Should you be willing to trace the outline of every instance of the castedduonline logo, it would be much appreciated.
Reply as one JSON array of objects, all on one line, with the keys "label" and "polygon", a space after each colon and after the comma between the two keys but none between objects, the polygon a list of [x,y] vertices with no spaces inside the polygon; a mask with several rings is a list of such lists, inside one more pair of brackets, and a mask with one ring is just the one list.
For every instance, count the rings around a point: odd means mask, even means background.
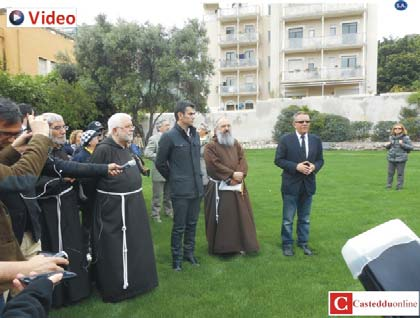
[{"label": "castedduonline logo", "polygon": [[77,16],[75,8],[8,8],[7,11],[8,19],[7,23],[7,27],[52,27],[56,28],[65,27],[75,27],[77,24]]}]

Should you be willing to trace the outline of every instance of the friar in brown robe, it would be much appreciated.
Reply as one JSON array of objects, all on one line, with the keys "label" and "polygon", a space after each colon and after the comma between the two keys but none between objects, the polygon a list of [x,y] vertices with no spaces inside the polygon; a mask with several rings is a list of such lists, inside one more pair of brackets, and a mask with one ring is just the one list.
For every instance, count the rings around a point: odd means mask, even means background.
[{"label": "friar in brown robe", "polygon": [[207,172],[210,180],[205,190],[205,215],[206,233],[209,251],[210,254],[224,254],[257,252],[259,248],[250,200],[244,181],[247,175],[248,168],[243,149],[239,144],[232,136],[231,129],[231,125],[228,119],[224,117],[217,121],[217,125],[215,129],[215,135],[210,143],[205,146],[204,155]]}]

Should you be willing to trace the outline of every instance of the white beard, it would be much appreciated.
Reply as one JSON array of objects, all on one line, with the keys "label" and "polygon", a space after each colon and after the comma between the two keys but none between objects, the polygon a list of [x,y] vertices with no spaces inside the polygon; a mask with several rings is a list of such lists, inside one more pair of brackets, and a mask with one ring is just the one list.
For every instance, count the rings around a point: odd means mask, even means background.
[{"label": "white beard", "polygon": [[219,144],[231,147],[234,145],[234,138],[231,132],[222,133],[222,132],[217,131],[216,133],[218,142]]}]

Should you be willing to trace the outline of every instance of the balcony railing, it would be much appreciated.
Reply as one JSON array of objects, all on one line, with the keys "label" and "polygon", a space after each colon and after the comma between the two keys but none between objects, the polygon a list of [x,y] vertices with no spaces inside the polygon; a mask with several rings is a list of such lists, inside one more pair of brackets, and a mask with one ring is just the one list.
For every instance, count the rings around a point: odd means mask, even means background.
[{"label": "balcony railing", "polygon": [[355,11],[355,12],[364,10],[365,7],[363,3],[356,3],[330,4],[326,3],[324,4],[298,5],[290,6],[284,8],[284,16],[287,18],[303,17],[310,16],[314,16],[322,14],[333,13],[351,12]]},{"label": "balcony railing", "polygon": [[286,49],[308,49],[321,48],[322,44],[322,38],[320,37],[312,37],[310,38],[289,38],[286,42]]},{"label": "balcony railing", "polygon": [[228,34],[220,35],[219,38],[219,43],[221,44],[225,44],[236,43],[237,41],[237,35],[236,33],[234,34]]},{"label": "balcony railing", "polygon": [[257,60],[255,59],[237,59],[233,60],[221,60],[220,63],[220,68],[227,68],[246,67],[252,67],[257,66]]},{"label": "balcony railing", "polygon": [[353,68],[327,68],[308,70],[300,70],[286,71],[284,74],[284,81],[302,81],[325,80],[333,80],[348,79],[362,77],[363,73],[362,68],[360,66]]},{"label": "balcony railing", "polygon": [[246,83],[242,85],[241,85],[239,89],[239,92],[242,93],[256,93],[257,89],[257,85],[254,83]]},{"label": "balcony railing", "polygon": [[352,45],[362,45],[363,43],[363,35],[360,33],[348,33],[350,34],[345,34],[333,36],[329,36],[325,37],[325,47],[341,46]]},{"label": "balcony railing", "polygon": [[258,33],[254,32],[250,32],[246,33],[240,33],[239,36],[239,42],[244,43],[252,42],[256,42],[258,39]]},{"label": "balcony railing", "polygon": [[258,6],[240,6],[242,7],[228,8],[222,8],[218,10],[219,18],[224,19],[239,17],[244,16],[250,16],[259,14],[259,10]]},{"label": "balcony railing", "polygon": [[221,85],[220,87],[220,91],[222,95],[226,95],[235,94],[237,93],[237,86],[223,86]]}]

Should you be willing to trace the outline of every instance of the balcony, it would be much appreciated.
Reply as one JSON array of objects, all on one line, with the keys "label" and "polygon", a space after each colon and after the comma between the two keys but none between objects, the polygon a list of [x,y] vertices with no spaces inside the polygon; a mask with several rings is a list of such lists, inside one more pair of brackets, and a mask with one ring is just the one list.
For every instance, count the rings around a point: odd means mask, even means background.
[{"label": "balcony", "polygon": [[238,39],[236,33],[234,34],[228,34],[220,35],[219,38],[219,45],[223,47],[223,46],[227,46],[236,45]]},{"label": "balcony", "polygon": [[240,43],[256,43],[258,40],[258,33],[254,32],[250,32],[246,33],[240,33],[238,38]]},{"label": "balcony", "polygon": [[325,68],[323,74],[323,79],[328,80],[338,80],[355,78],[359,78],[363,76],[362,66],[358,66],[354,68]]},{"label": "balcony", "polygon": [[256,94],[257,90],[257,85],[254,83],[244,83],[246,84],[241,85],[239,89],[239,92],[242,94]]},{"label": "balcony", "polygon": [[293,71],[286,71],[284,74],[284,81],[305,81],[320,80],[321,78],[321,72],[317,70],[295,70]]},{"label": "balcony", "polygon": [[342,47],[359,47],[363,45],[363,34],[361,33],[348,33],[350,34],[345,34],[333,36],[329,36],[325,37],[325,42],[324,46],[325,48]]},{"label": "balcony", "polygon": [[226,86],[220,85],[220,93],[222,96],[226,96],[235,95],[237,94],[237,86]]},{"label": "balcony", "polygon": [[257,6],[236,6],[238,7],[230,8],[222,8],[218,10],[218,18],[222,21],[230,21],[235,20],[241,18],[248,18],[252,17],[252,18],[256,17],[259,13],[259,7]]},{"label": "balcony", "polygon": [[290,51],[296,51],[313,50],[320,49],[322,45],[322,37],[312,37],[310,38],[290,38],[286,41],[286,45],[285,50]]},{"label": "balcony", "polygon": [[241,68],[252,69],[257,67],[257,60],[255,59],[235,59],[233,60],[220,60],[220,69],[223,70],[230,70],[233,68]]},{"label": "balcony", "polygon": [[284,72],[284,76],[283,81],[298,82],[302,82],[333,80],[342,80],[347,79],[360,78],[363,76],[363,72],[362,67],[358,66],[354,68],[324,68],[309,70],[298,70],[288,71]]},{"label": "balcony", "polygon": [[365,9],[365,5],[362,3],[347,3],[341,4],[325,3],[323,4],[298,5],[289,6],[284,8],[284,19],[289,20],[295,20],[306,19],[312,17],[319,17],[323,15],[328,16],[340,16],[353,14],[358,13],[362,13]]}]

